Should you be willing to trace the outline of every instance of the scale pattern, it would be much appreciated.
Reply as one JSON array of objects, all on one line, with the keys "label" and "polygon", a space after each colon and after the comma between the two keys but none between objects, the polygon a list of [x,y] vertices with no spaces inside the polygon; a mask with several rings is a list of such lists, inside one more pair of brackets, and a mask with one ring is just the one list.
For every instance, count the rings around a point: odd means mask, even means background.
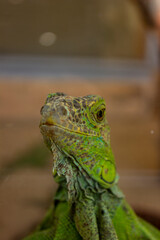
[{"label": "scale pattern", "polygon": [[123,194],[117,185],[118,177],[116,170],[114,158],[110,144],[110,131],[106,117],[106,106],[103,98],[95,95],[90,95],[83,97],[74,97],[68,96],[62,93],[49,94],[44,105],[41,110],[41,115],[40,128],[45,142],[47,146],[53,154],[53,174],[55,181],[59,183],[59,187],[54,198],[53,205],[48,212],[45,218],[37,229],[32,235],[28,236],[25,240],[118,240],[160,240],[160,232],[148,223],[138,217],[126,202]]}]

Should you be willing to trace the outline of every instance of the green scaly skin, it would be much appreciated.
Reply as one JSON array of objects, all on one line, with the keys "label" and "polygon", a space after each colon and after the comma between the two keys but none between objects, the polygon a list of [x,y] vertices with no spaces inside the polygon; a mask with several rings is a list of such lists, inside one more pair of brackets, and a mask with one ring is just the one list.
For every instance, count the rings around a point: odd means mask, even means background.
[{"label": "green scaly skin", "polygon": [[45,103],[41,110],[41,117],[40,128],[46,144],[53,154],[53,173],[55,180],[59,183],[59,187],[55,196],[53,205],[48,212],[44,220],[35,232],[24,240],[113,240],[119,239],[122,240],[156,240],[160,239],[160,232],[148,223],[138,217],[126,202],[122,193],[117,185],[118,179],[114,159],[110,145],[109,128],[105,115],[106,109],[104,99],[99,96],[90,95],[83,97],[74,97],[68,96],[62,93],[57,93],[53,94],[49,94]]}]

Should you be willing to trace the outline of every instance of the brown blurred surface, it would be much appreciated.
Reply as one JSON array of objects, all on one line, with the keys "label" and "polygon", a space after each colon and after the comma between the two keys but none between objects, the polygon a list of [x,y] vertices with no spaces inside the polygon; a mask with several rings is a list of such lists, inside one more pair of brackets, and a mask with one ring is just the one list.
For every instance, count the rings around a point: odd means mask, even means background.
[{"label": "brown blurred surface", "polygon": [[[156,216],[160,216],[160,193],[159,189],[160,183],[158,176],[159,166],[157,156],[157,125],[155,120],[153,120],[153,88],[151,84],[145,83],[110,82],[94,81],[93,82],[82,79],[77,79],[73,81],[61,79],[53,79],[49,81],[31,81],[25,81],[5,79],[1,79],[0,86],[0,169],[4,170],[7,163],[13,163],[19,154],[27,152],[34,144],[39,143],[43,144],[38,126],[40,117],[39,111],[45,100],[48,93],[60,91],[75,96],[82,96],[88,94],[99,94],[105,98],[107,105],[107,116],[111,129],[111,141],[117,164],[120,175],[120,184],[128,200],[135,208],[150,212]],[[52,192],[55,191],[55,185],[51,175],[52,162],[47,168],[41,169],[34,169],[28,168],[16,170],[4,178],[0,185],[1,198],[0,201],[0,235],[3,240],[19,239],[32,229],[38,223],[45,213],[47,206],[51,201]]]},{"label": "brown blurred surface", "polygon": [[[109,1],[101,0],[97,1],[71,0],[67,1],[63,0],[46,1],[42,0],[37,1],[11,0],[8,1],[0,0],[0,36],[0,52],[3,54],[41,54],[73,56],[87,56],[142,58],[144,57],[145,53],[146,33],[147,23],[143,12],[136,0],[119,0]],[[47,35],[43,35],[49,32],[53,33],[53,44],[49,44],[52,39],[52,34],[50,39],[46,40]]]}]

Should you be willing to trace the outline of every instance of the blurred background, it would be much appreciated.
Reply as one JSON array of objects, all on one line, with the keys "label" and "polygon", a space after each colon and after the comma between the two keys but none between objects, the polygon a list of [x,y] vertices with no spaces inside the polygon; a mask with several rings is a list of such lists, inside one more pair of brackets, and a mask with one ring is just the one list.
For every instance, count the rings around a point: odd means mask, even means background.
[{"label": "blurred background", "polygon": [[41,220],[51,202],[57,186],[52,178],[52,156],[44,144],[39,130],[40,110],[48,93],[60,91],[70,95],[79,96],[91,94],[99,94],[105,98],[107,106],[107,118],[111,127],[111,142],[120,178],[120,186],[124,192],[128,201],[140,216],[144,217],[158,227],[160,222],[160,74],[160,0],[154,0],[90,0],[86,1],[82,0],[0,0],[0,240],[20,240],[30,232]]}]

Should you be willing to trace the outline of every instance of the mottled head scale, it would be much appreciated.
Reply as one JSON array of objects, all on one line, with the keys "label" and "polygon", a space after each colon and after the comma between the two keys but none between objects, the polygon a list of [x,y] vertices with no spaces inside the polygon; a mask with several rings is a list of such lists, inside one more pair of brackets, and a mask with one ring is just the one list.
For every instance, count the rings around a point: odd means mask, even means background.
[{"label": "mottled head scale", "polygon": [[109,135],[109,127],[106,118],[106,107],[104,99],[102,97],[94,95],[90,95],[82,97],[76,97],[68,96],[62,93],[48,94],[45,104],[41,109],[41,113],[42,117],[40,124],[41,131],[49,148],[51,148],[53,142],[59,150],[65,155],[75,160],[76,163],[80,166],[93,178],[99,182],[102,186],[109,187],[114,183],[116,173],[113,155],[112,155],[110,146]]}]

